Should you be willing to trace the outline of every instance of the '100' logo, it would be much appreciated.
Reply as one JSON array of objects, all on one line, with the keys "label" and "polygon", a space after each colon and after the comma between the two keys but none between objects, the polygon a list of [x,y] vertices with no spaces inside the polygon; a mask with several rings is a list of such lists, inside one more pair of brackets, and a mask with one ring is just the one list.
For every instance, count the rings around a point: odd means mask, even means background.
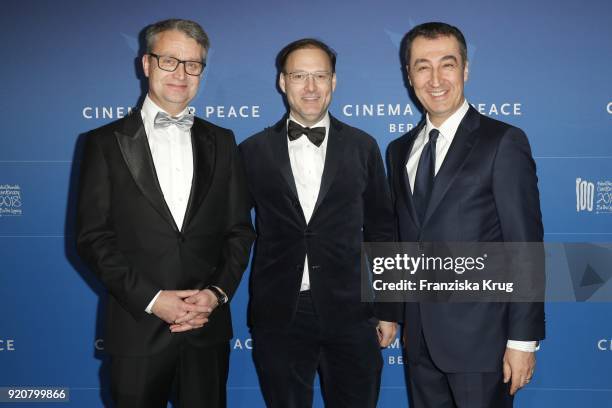
[{"label": "'100' logo", "polygon": [[594,183],[583,180],[580,178],[576,178],[576,212],[585,211],[593,211],[593,207],[595,188]]}]

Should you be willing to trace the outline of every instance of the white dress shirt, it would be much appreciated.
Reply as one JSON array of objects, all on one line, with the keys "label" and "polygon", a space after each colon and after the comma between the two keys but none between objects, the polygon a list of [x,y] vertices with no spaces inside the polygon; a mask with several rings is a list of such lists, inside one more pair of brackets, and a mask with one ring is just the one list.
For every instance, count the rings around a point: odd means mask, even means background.
[{"label": "white dress shirt", "polygon": [[[179,230],[181,230],[190,194],[193,175],[193,157],[190,131],[184,131],[173,125],[164,128],[154,129],[154,120],[158,112],[163,110],[156,105],[147,95],[143,104],[141,113],[157,176],[165,200]],[[187,108],[177,116],[181,116],[188,112]]]},{"label": "white dress shirt", "polygon": [[[163,128],[155,129],[154,122],[157,113],[163,110],[152,101],[147,94],[143,104],[141,114],[158,181],[165,201],[179,230],[182,229],[185,214],[191,190],[193,174],[193,157],[190,131],[184,131],[173,125]],[[160,290],[146,308],[146,312],[150,314],[153,305],[161,292]],[[187,108],[177,116],[181,116],[188,112]]]},{"label": "white dress shirt", "polygon": [[[434,174],[437,174],[446,156],[458,128],[469,108],[469,103],[465,99],[460,108],[441,124],[437,129],[440,133],[437,140],[436,144],[435,165]],[[436,127],[432,124],[428,115],[426,115],[426,124],[421,131],[415,140],[406,165],[411,191],[414,191],[414,184],[419,160],[423,149],[429,138],[429,132]],[[507,347],[517,350],[532,352],[538,349],[536,341],[523,341],[507,340]]]},{"label": "white dress shirt", "polygon": [[[459,125],[470,107],[465,99],[463,105],[445,121],[438,129],[440,133],[436,142],[435,163],[434,174],[437,174],[445,158]],[[419,160],[423,149],[429,138],[429,132],[436,127],[430,122],[429,115],[426,115],[426,125],[416,138],[409,156],[406,168],[408,173],[411,191],[414,191],[414,184]]]},{"label": "white dress shirt", "polygon": [[[328,112],[321,121],[310,127],[325,127],[325,138],[319,147],[315,145],[304,135],[297,139],[292,141],[287,138],[289,155],[291,167],[296,186],[299,201],[307,224],[309,223],[318,197],[324,168],[330,121]],[[310,290],[310,284],[308,263],[308,259],[306,255],[305,260],[300,291]],[[289,119],[305,127],[305,126],[290,115]]]}]

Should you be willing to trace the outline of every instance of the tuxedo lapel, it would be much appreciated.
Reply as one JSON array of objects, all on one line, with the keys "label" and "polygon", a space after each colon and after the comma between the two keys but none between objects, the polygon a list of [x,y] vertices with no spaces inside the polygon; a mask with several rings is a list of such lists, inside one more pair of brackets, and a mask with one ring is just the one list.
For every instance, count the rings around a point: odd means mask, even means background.
[{"label": "tuxedo lapel", "polygon": [[193,177],[191,190],[182,228],[188,224],[195,214],[200,206],[210,187],[215,166],[216,153],[214,140],[213,136],[200,119],[196,118],[193,126],[191,130],[191,135],[193,158]]},{"label": "tuxedo lapel", "polygon": [[415,209],[412,192],[410,185],[408,173],[406,167],[411,151],[415,141],[422,129],[425,125],[426,121],[422,120],[413,131],[410,137],[401,145],[401,149],[399,154],[399,158],[396,162],[399,166],[396,170],[396,174],[400,175],[399,179],[404,196],[405,202],[411,216],[416,226],[420,226],[420,221]]},{"label": "tuxedo lapel", "polygon": [[271,149],[273,153],[272,157],[277,161],[279,169],[289,189],[292,193],[295,200],[299,199],[289,157],[287,135],[287,118],[283,117],[274,127],[270,128],[271,138]]},{"label": "tuxedo lapel", "polygon": [[156,174],[153,160],[141,116],[140,111],[133,111],[126,119],[122,131],[115,132],[115,136],[126,164],[135,182],[143,194],[160,215],[176,230],[178,229],[170,211],[163,197],[163,194]]},{"label": "tuxedo lapel", "polygon": [[343,128],[342,124],[330,115],[330,124],[324,168],[317,200],[311,218],[314,217],[318,209],[328,192],[332,184],[343,161],[344,151],[346,143],[343,140]]},{"label": "tuxedo lapel", "polygon": [[423,224],[425,224],[440,203],[450,186],[460,172],[471,151],[476,139],[477,133],[475,131],[479,126],[480,121],[479,114],[474,108],[470,107],[459,126],[443,162],[434,180],[434,184]]}]

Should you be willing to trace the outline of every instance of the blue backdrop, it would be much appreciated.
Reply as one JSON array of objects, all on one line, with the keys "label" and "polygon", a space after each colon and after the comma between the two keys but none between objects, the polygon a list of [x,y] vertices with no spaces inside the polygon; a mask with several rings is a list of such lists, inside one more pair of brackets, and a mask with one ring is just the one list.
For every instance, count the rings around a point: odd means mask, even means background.
[{"label": "blue backdrop", "polygon": [[[545,0],[416,2],[407,0],[310,2],[232,0],[223,2],[191,1],[69,1],[56,2],[36,1],[3,1],[0,28],[3,41],[1,71],[0,213],[0,386],[69,386],[71,407],[104,406],[105,373],[102,322],[103,289],[77,259],[73,247],[74,181],[78,175],[78,138],[82,133],[123,116],[142,98],[142,85],[138,76],[138,34],[143,27],[162,18],[183,17],[200,21],[213,42],[202,87],[192,104],[199,116],[235,131],[238,141],[275,122],[285,110],[276,86],[275,55],[287,42],[306,36],[315,36],[329,43],[338,52],[337,87],[330,111],[339,118],[374,135],[383,151],[389,142],[417,124],[421,115],[404,85],[399,57],[400,38],[414,25],[431,20],[445,21],[460,27],[468,40],[471,76],[466,86],[467,99],[484,113],[521,127],[529,137],[537,164],[547,242],[607,242],[612,240],[612,140],[610,132],[612,120],[612,3],[606,0],[592,1]],[[535,379],[517,396],[518,407],[612,407],[612,324],[612,304],[603,302],[547,303],[547,338],[542,344]],[[245,316],[247,275],[232,304],[235,333],[228,386],[230,407],[263,407],[251,358],[250,341]],[[379,407],[407,406],[400,347],[396,344],[384,352],[386,361]],[[601,278],[594,288],[610,290],[612,280]]]}]

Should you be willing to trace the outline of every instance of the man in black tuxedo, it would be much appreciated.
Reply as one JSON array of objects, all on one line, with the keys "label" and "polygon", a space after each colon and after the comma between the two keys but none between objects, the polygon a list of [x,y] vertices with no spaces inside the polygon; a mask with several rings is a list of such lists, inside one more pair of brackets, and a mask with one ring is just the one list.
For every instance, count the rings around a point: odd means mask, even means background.
[{"label": "man in black tuxedo", "polygon": [[[387,159],[400,240],[407,242],[542,242],[543,234],[535,165],[526,136],[520,129],[479,114],[464,98],[464,83],[468,77],[467,47],[462,33],[455,27],[442,23],[426,23],[413,28],[405,38],[405,61],[409,82],[426,112],[425,118],[416,128],[390,144]],[[511,407],[515,391],[529,382],[534,372],[536,341],[544,338],[544,311],[542,303],[406,303],[404,340],[408,358],[408,380],[412,407]]]},{"label": "man in black tuxedo", "polygon": [[172,19],[150,25],[146,31],[147,50],[141,61],[150,88],[141,110],[133,112],[127,117],[92,131],[87,135],[82,163],[78,209],[77,244],[79,252],[109,291],[105,348],[111,355],[111,391],[117,407],[166,407],[173,382],[176,386],[180,407],[225,407],[229,356],[229,339],[233,336],[228,302],[236,290],[249,258],[250,246],[254,238],[244,171],[232,132],[194,117],[187,106],[197,93],[209,44],[206,34],[196,22]]},{"label": "man in black tuxedo", "polygon": [[286,97],[290,112],[275,125],[247,139],[240,146],[247,173],[248,184],[256,214],[257,241],[251,273],[250,320],[253,339],[253,355],[265,401],[269,408],[312,407],[314,377],[319,370],[326,407],[375,407],[378,396],[382,363],[380,347],[386,347],[395,338],[397,314],[393,308],[380,304],[374,312],[372,303],[361,301],[360,251],[362,241],[392,241],[394,237],[393,217],[383,163],[376,141],[365,133],[337,120],[327,112],[336,83],[335,65],[336,55],[326,44],[314,39],[302,39],[287,45],[278,56],[279,86]]}]

